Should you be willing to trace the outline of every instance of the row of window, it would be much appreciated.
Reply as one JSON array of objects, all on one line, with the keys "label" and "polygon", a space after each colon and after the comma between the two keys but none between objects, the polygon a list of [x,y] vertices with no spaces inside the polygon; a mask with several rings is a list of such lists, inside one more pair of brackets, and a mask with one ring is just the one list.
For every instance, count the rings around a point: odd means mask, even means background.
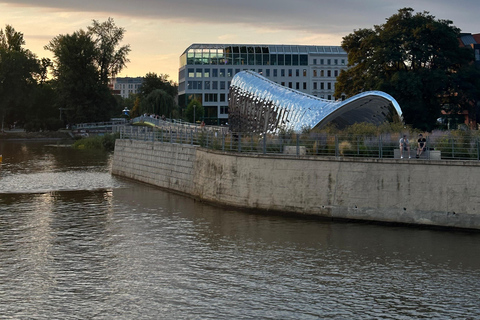
[{"label": "row of window", "polygon": [[321,65],[339,65],[339,61],[340,61],[340,65],[345,65],[346,60],[344,59],[313,59],[313,64],[317,66],[317,61],[319,62],[318,64]]},{"label": "row of window", "polygon": [[[230,69],[226,68],[225,69],[193,68],[188,68],[188,78],[208,78],[212,77],[215,78],[219,77],[221,78],[226,77],[231,78],[234,74],[239,73],[242,69],[235,69],[235,73],[233,73],[234,69]],[[299,76],[306,77],[307,75],[307,69],[264,69],[250,69],[268,78],[269,76],[278,77],[280,73],[280,77],[301,77]],[[313,77],[337,77],[339,74],[339,70],[321,70],[313,69]]]},{"label": "row of window", "polygon": [[[226,83],[225,81],[187,81],[187,90],[226,90],[226,85],[230,86],[230,82]],[[298,90],[307,90],[307,82],[281,82],[280,84],[283,86],[287,86],[290,88]],[[334,83],[330,82],[313,82],[313,90],[333,90],[335,85]],[[217,98],[216,94],[205,94],[205,102],[217,102]],[[225,94],[221,92],[220,97],[221,102],[225,101]]]},{"label": "row of window", "polygon": [[194,90],[225,90],[229,87],[231,82],[229,80],[228,82],[224,81],[188,81],[187,84],[187,89]]},{"label": "row of window", "polygon": [[137,89],[142,85],[140,84],[121,84],[117,83],[116,85],[115,83],[115,88],[116,90],[123,89]]}]

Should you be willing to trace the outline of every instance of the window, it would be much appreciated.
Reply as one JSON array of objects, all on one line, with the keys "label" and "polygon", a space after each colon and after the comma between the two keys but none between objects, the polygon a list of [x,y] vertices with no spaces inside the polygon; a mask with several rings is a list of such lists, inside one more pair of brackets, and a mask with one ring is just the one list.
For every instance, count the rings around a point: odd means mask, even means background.
[{"label": "window", "polygon": [[317,82],[313,82],[313,89],[316,90],[317,88]]},{"label": "window", "polygon": [[323,90],[324,90],[324,82],[321,82],[320,85],[320,89]]},{"label": "window", "polygon": [[218,69],[212,69],[212,77],[218,77]]},{"label": "window", "polygon": [[258,69],[258,73],[261,75],[263,75],[263,69]]},{"label": "window", "polygon": [[218,81],[212,81],[212,90],[218,90]]},{"label": "window", "polygon": [[288,72],[288,76],[291,77],[292,77],[293,73],[292,69],[289,69]]},{"label": "window", "polygon": [[320,64],[323,65],[324,65],[324,59],[320,59]]},{"label": "window", "polygon": [[338,75],[338,70],[334,70],[334,76],[337,77]]},{"label": "window", "polygon": [[324,77],[324,70],[321,70],[320,73],[320,77]]},{"label": "window", "polygon": [[299,82],[296,82],[296,90],[299,90],[300,86]]},{"label": "window", "polygon": [[270,77],[270,69],[266,69],[266,77]]},{"label": "window", "polygon": [[225,81],[220,81],[220,90],[225,90]]},{"label": "window", "polygon": [[327,59],[327,65],[331,65],[331,59]]},{"label": "window", "polygon": [[273,71],[273,76],[276,77],[278,76],[278,71],[279,70],[275,69]]},{"label": "window", "polygon": [[334,65],[338,65],[338,59],[334,59]]},{"label": "window", "polygon": [[225,102],[225,97],[226,97],[225,93],[221,93],[220,96],[220,102]]},{"label": "window", "polygon": [[313,59],[313,64],[316,65],[317,63],[317,59]]},{"label": "window", "polygon": [[193,68],[189,68],[188,71],[188,77],[191,78],[195,77],[194,69]]},{"label": "window", "polygon": [[228,114],[228,106],[220,106],[220,114]]},{"label": "window", "polygon": [[210,77],[210,70],[211,69],[207,68],[205,69],[204,70],[204,77],[206,78]]},{"label": "window", "polygon": [[317,70],[314,69],[313,72],[313,77],[317,77]]},{"label": "window", "polygon": [[327,89],[330,90],[331,90],[331,84],[329,81],[327,84]]},{"label": "window", "polygon": [[292,82],[289,82],[289,83],[288,87],[291,88],[293,88],[293,86]]},{"label": "window", "polygon": [[341,64],[344,65],[345,65],[345,59],[341,59]]},{"label": "window", "polygon": [[331,70],[328,70],[327,73],[327,77],[331,77]]},{"label": "window", "polygon": [[305,82],[303,82],[303,90],[307,90],[307,83]]},{"label": "window", "polygon": [[296,69],[296,77],[299,77],[299,69]]},{"label": "window", "polygon": [[285,69],[281,69],[281,77],[285,77]]},{"label": "window", "polygon": [[196,73],[195,77],[200,78],[202,77],[202,69],[196,69]]},{"label": "window", "polygon": [[205,90],[210,90],[210,81],[205,81],[204,86]]},{"label": "window", "polygon": [[303,77],[306,77],[307,75],[307,70],[305,69],[303,69]]}]

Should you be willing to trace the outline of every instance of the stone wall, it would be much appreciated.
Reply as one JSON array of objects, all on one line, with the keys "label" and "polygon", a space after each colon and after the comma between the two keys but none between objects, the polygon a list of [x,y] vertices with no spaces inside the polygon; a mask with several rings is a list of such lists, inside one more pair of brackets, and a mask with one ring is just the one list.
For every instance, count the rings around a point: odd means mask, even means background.
[{"label": "stone wall", "polygon": [[340,218],[453,227],[480,229],[480,199],[476,187],[480,177],[480,163],[473,161],[435,161],[383,159],[361,159],[355,158],[271,156],[223,153],[187,145],[123,140],[117,140],[112,173],[180,192],[211,202],[238,207]]}]

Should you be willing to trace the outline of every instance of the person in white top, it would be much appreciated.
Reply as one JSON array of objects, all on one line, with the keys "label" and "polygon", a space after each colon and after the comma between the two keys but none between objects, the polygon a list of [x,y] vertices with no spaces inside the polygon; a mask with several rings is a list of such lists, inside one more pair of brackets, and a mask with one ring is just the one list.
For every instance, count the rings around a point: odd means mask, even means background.
[{"label": "person in white top", "polygon": [[405,134],[402,136],[404,137],[399,140],[400,149],[400,153],[402,160],[403,158],[403,151],[407,151],[408,153],[408,157],[411,158],[410,154],[410,150],[409,141],[406,135]]}]

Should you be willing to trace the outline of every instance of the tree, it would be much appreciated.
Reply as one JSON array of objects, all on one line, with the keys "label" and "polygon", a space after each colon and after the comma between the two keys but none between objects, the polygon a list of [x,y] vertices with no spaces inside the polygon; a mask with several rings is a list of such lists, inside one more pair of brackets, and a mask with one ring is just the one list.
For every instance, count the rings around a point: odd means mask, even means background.
[{"label": "tree", "polygon": [[147,73],[143,80],[142,84],[139,90],[141,97],[145,97],[149,95],[153,91],[157,89],[163,90],[173,98],[175,98],[178,92],[178,88],[176,84],[172,81],[168,79],[170,75],[162,74],[158,75],[155,73]]},{"label": "tree", "polygon": [[5,31],[0,29],[0,110],[1,131],[4,129],[5,124],[11,124],[15,122],[22,124],[25,120],[25,116],[28,112],[33,100],[32,98],[36,87],[36,78],[40,72],[39,62],[33,53],[22,47],[25,43],[22,33],[18,32],[11,26],[7,24]]},{"label": "tree", "polygon": [[143,112],[151,113],[158,115],[165,115],[170,117],[175,104],[173,97],[165,91],[161,89],[155,89],[146,96],[142,101],[142,108]]},{"label": "tree", "polygon": [[90,34],[82,30],[79,30],[70,35],[60,35],[54,38],[45,48],[53,52],[55,58],[54,63],[55,91],[56,89],[59,99],[58,104],[60,108],[64,110],[68,121],[73,123],[84,122],[104,121],[109,119],[112,115],[115,102],[107,86],[100,81],[100,73],[96,65],[96,52],[95,44]]},{"label": "tree", "polygon": [[190,102],[187,106],[185,113],[186,119],[190,122],[195,122],[199,121],[203,119],[204,111],[204,109],[202,105],[198,100],[194,99],[190,101]]},{"label": "tree", "polygon": [[107,86],[110,77],[115,77],[126,65],[126,63],[130,60],[126,57],[131,50],[129,45],[121,46],[117,49],[125,34],[125,29],[117,27],[114,22],[114,19],[109,17],[107,21],[101,23],[96,20],[93,20],[93,25],[88,27],[88,33],[91,37],[94,43],[95,53],[94,60],[97,66],[100,76],[101,82]]},{"label": "tree", "polygon": [[427,12],[413,14],[413,8],[402,8],[398,13],[387,19],[385,24],[369,29],[361,29],[343,38],[342,47],[348,54],[348,61],[349,69],[341,71],[336,83],[335,96],[339,97],[343,93],[350,96],[369,90],[378,90],[386,92],[393,96],[399,103],[402,109],[405,122],[423,130],[429,130],[433,129],[444,105],[454,105],[457,99],[458,91],[458,80],[463,71],[473,60],[473,50],[460,47],[458,41],[460,30],[452,25],[450,20],[438,20]]}]

